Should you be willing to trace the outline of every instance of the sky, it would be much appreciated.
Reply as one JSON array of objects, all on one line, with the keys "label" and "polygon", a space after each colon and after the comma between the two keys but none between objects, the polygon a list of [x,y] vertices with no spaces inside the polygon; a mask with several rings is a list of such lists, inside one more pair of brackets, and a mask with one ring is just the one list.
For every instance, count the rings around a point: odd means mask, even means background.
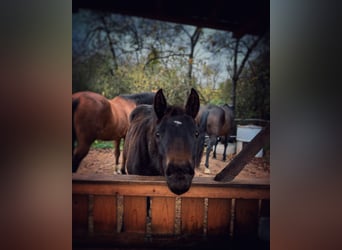
[{"label": "sky", "polygon": [[[91,28],[87,19],[90,20],[93,18],[89,11],[81,11],[81,10],[77,13],[73,13],[72,22],[73,20],[72,32],[72,36],[73,54],[79,54],[83,49],[88,47],[82,42],[85,40],[87,32]],[[226,68],[227,60],[227,56],[221,53],[214,56],[205,49],[201,43],[197,43],[194,56],[195,60],[200,60],[208,65],[214,65],[219,69],[219,73],[217,77],[217,81],[216,86],[220,82],[227,80],[228,75]],[[203,73],[200,69],[196,69],[196,65],[194,65],[194,70],[193,74],[203,81],[205,82],[206,77],[200,75]],[[203,35],[208,36],[216,31],[208,28],[203,28]],[[182,39],[188,42],[189,38],[185,37],[179,37],[179,39],[174,40],[181,43]],[[188,25],[183,25],[186,29],[191,30],[196,27]],[[124,17],[121,15],[112,15],[116,18]],[[135,17],[136,22],[139,22],[142,18]],[[129,43],[127,49],[131,49]],[[156,22],[164,23],[160,21]]]}]

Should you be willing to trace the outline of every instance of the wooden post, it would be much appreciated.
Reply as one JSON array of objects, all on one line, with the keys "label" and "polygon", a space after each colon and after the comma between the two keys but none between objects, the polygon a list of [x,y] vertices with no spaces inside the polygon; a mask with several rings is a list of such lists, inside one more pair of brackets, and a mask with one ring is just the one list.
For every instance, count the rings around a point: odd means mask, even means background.
[{"label": "wooden post", "polygon": [[228,182],[233,180],[241,171],[244,167],[255,155],[269,140],[270,136],[270,126],[268,123],[242,150],[224,169],[215,176],[214,181],[223,181]]}]

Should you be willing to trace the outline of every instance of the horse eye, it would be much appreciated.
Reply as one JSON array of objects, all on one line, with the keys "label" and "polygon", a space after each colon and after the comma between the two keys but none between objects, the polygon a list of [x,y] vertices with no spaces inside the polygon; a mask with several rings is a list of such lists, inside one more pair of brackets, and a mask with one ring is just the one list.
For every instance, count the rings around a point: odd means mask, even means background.
[{"label": "horse eye", "polygon": [[159,131],[158,130],[155,134],[157,138],[158,137],[159,139],[160,135]]},{"label": "horse eye", "polygon": [[198,137],[199,135],[199,133],[197,129],[195,132],[195,136]]}]

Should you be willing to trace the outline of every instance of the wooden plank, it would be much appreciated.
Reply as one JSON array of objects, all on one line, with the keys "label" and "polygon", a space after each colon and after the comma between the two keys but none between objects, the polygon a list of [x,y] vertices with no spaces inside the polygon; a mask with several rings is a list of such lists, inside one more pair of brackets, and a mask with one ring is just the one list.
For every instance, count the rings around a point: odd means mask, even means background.
[{"label": "wooden plank", "polygon": [[94,224],[94,232],[104,232],[108,233],[115,232],[116,230],[116,225],[117,221],[116,214],[116,197],[114,196],[104,196],[100,195],[102,196],[94,196],[93,218]]},{"label": "wooden plank", "polygon": [[203,234],[204,211],[204,199],[200,198],[182,198],[181,211],[181,222],[182,234]]},{"label": "wooden plank", "polygon": [[86,195],[81,195],[73,194],[72,197],[72,228],[73,234],[76,233],[81,233],[88,232],[88,196]]},{"label": "wooden plank", "polygon": [[257,238],[258,234],[258,216],[259,200],[255,199],[236,199],[235,206],[235,210],[234,233],[234,238],[255,239]]},{"label": "wooden plank", "polygon": [[147,200],[146,197],[138,197],[132,196],[128,197],[124,197],[124,206],[123,231],[126,232],[133,232],[144,233],[146,229],[147,204]]},{"label": "wooden plank", "polygon": [[[124,232],[119,234],[92,235],[91,237],[79,237],[73,238],[73,249],[102,250],[108,249],[123,250],[136,250],[169,249],[167,250],[176,249],[247,249],[239,247],[234,241],[234,246],[228,237],[217,236],[207,237],[203,237],[203,235],[194,235],[183,237],[175,236],[153,236],[150,240],[140,233],[126,233]],[[266,249],[254,244],[253,248],[246,248],[249,249]]]},{"label": "wooden plank", "polygon": [[[159,184],[150,184],[128,183],[112,182],[108,183],[98,182],[79,182],[73,182],[72,192],[78,194],[110,195],[118,194],[125,196],[149,196],[178,197],[170,191],[165,183]],[[188,192],[181,195],[181,197],[216,198],[234,198],[257,199],[270,199],[270,194],[269,185],[260,187],[246,186],[241,185],[237,186],[205,186],[193,185]]]},{"label": "wooden plank", "polygon": [[270,217],[270,200],[268,199],[264,199],[262,200],[261,201],[260,216],[263,217]]},{"label": "wooden plank", "polygon": [[[161,176],[151,176],[129,175],[113,175],[91,174],[86,175],[84,174],[72,173],[72,179],[74,183],[79,181],[84,182],[92,182],[113,183],[140,184],[144,185],[147,184],[152,184],[157,185],[166,184],[165,177]],[[197,176],[193,178],[192,186],[198,185],[203,186],[214,186],[221,187],[238,186],[240,185],[253,187],[260,186],[269,185],[270,183],[269,178],[255,178],[241,179],[243,178],[236,179],[230,182],[219,182],[215,181],[213,177],[197,177]]]},{"label": "wooden plank", "polygon": [[153,197],[152,200],[152,226],[151,224],[152,230],[152,234],[172,234],[174,233],[175,223],[175,198],[161,197]]},{"label": "wooden plank", "polygon": [[270,240],[270,200],[261,200],[260,212],[258,232],[258,236],[261,240],[268,241]]},{"label": "wooden plank", "polygon": [[242,150],[239,154],[234,157],[233,160],[228,163],[223,170],[222,170],[215,176],[214,180],[219,181],[231,181],[241,172],[244,167],[255,155],[262,147],[269,143],[270,133],[270,124],[267,124]]},{"label": "wooden plank", "polygon": [[231,199],[213,199],[209,198],[208,201],[208,227],[207,231],[208,235],[213,235],[224,234],[229,235],[230,224],[231,212]]}]

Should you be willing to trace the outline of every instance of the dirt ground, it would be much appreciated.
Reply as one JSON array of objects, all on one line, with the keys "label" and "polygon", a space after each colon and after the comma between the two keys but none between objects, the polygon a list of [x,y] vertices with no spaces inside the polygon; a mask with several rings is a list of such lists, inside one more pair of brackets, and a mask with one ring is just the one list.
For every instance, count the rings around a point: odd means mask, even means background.
[{"label": "dirt ground", "polygon": [[[83,159],[77,172],[80,174],[100,174],[111,175],[116,174],[114,170],[115,165],[114,162],[114,158],[113,149],[91,149],[86,157]],[[265,152],[264,156],[259,158],[255,157],[249,162],[235,179],[245,179],[252,178],[250,179],[260,178],[265,179],[269,178],[270,174],[269,152]],[[204,169],[205,155],[203,155],[200,167],[198,170],[197,168],[195,176],[213,177],[218,173],[232,160],[235,155],[228,155],[226,162],[222,161],[222,154],[217,154],[217,159],[213,159],[211,152],[209,160],[209,167],[212,173],[208,174],[204,174]],[[120,158],[120,164],[122,161],[122,152]]]}]

